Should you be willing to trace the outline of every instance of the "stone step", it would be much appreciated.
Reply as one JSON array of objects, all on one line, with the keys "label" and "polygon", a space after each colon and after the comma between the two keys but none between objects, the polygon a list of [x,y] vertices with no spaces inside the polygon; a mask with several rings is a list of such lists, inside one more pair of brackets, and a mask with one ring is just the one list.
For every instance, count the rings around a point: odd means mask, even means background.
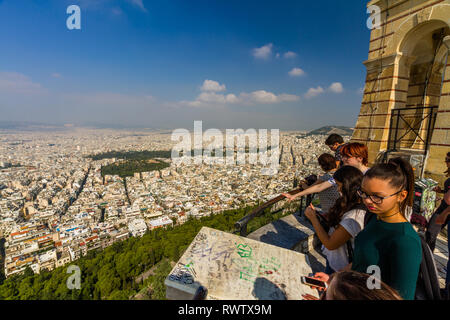
[{"label": "stone step", "polygon": [[298,212],[282,218],[264,226],[249,234],[247,237],[254,240],[292,250],[304,253],[307,253],[311,247],[314,241],[314,230],[310,222],[305,217],[300,216]]},{"label": "stone step", "polygon": [[249,234],[248,238],[265,243],[302,253],[308,256],[313,273],[325,271],[326,260],[320,249],[321,244],[315,233],[312,224],[298,212],[296,213],[289,215],[264,226]]}]

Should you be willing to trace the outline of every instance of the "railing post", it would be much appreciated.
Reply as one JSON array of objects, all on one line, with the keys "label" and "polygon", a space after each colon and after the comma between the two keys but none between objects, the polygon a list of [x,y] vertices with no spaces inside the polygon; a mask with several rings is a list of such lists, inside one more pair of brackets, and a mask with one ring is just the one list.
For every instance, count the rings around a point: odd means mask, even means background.
[{"label": "railing post", "polygon": [[306,206],[307,207],[311,204],[312,200],[312,195],[307,195],[307,198],[305,208],[306,210]]},{"label": "railing post", "polygon": [[392,143],[393,139],[392,134],[393,136],[393,132],[392,132],[394,128],[393,127],[393,118],[394,118],[392,114],[391,114],[389,130],[389,134],[388,143],[388,149],[391,149],[392,147]]},{"label": "railing post", "polygon": [[303,203],[304,197],[302,196],[300,200],[300,205],[299,209],[300,215],[301,217],[303,213]]},{"label": "railing post", "polygon": [[429,143],[431,139],[431,127],[434,123],[435,114],[434,111],[435,107],[431,107],[430,110],[429,114],[429,118],[427,130],[427,134],[425,146],[425,155],[428,150],[429,144]]},{"label": "railing post", "polygon": [[396,147],[397,143],[397,139],[398,129],[399,122],[400,112],[394,112],[397,110],[393,109],[395,110],[391,110],[395,113],[397,113],[396,125],[394,139],[394,151],[397,151]]},{"label": "railing post", "polygon": [[241,228],[240,233],[240,235],[244,237],[248,236],[247,235],[247,224],[246,224]]}]

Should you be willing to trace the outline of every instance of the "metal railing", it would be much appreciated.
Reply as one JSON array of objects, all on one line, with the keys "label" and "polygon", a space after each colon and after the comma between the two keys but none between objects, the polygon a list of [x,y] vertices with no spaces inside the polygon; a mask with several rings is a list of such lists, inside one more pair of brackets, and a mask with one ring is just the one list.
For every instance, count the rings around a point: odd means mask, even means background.
[{"label": "metal railing", "polygon": [[[409,147],[406,149],[413,149],[427,151],[431,140],[431,133],[434,127],[438,106],[430,106],[428,107],[402,108],[391,110],[390,128],[388,146],[389,151],[398,151],[402,148],[405,148],[404,145],[409,143]],[[415,148],[416,142],[423,145],[423,147]]]},{"label": "metal railing", "polygon": [[[253,219],[262,216],[266,214],[273,214],[283,209],[280,209],[269,213],[264,211],[277,203],[283,200],[288,200],[282,195],[280,195],[264,203],[256,208],[252,212],[235,223],[235,229],[239,232],[240,236],[244,236],[244,237],[248,235],[247,228],[248,223]],[[313,195],[309,195],[300,197],[300,204],[299,211],[301,212],[311,203]],[[294,190],[286,193],[294,195],[304,190],[301,188]]]}]

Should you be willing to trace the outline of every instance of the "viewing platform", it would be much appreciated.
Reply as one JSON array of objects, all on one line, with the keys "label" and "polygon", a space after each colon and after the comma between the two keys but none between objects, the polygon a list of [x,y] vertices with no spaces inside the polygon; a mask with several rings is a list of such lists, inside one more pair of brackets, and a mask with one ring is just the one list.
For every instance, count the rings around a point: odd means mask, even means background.
[{"label": "viewing platform", "polygon": [[[250,220],[264,214],[263,211],[284,198],[279,197],[264,204],[236,223],[241,236],[205,227],[204,226],[165,280],[167,298],[175,300],[188,299],[193,299],[200,288],[207,289],[206,299],[231,300],[303,300],[302,294],[309,294],[318,297],[318,292],[301,283],[300,276],[310,276],[317,272],[324,272],[326,260],[321,250],[321,244],[315,233],[312,225],[301,213],[308,203],[302,200],[299,211],[272,222],[246,235],[247,224]],[[445,228],[438,238],[434,255],[441,288],[445,287],[446,266],[448,259],[447,237]]]}]

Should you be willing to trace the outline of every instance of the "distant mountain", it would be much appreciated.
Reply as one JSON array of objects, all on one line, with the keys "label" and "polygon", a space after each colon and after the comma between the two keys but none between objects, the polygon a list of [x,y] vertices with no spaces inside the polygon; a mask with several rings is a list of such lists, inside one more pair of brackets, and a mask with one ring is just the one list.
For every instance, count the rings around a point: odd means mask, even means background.
[{"label": "distant mountain", "polygon": [[329,135],[334,133],[337,134],[344,136],[352,135],[353,133],[353,128],[342,126],[325,126],[318,129],[313,130],[307,133],[306,136],[315,135]]}]

